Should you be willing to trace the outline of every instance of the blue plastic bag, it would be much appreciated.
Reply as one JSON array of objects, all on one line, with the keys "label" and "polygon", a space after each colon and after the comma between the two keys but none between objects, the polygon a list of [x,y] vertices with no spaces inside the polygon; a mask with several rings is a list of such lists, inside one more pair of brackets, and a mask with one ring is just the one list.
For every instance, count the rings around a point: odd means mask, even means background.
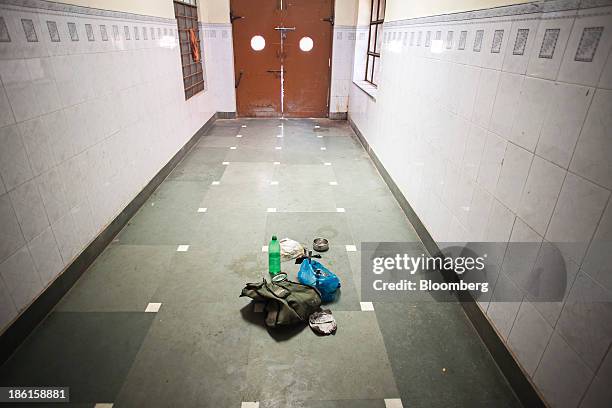
[{"label": "blue plastic bag", "polygon": [[[317,288],[321,294],[322,300],[324,302],[330,302],[334,300],[338,289],[340,286],[339,278],[320,263],[311,259],[305,258],[301,264],[298,273],[298,279],[300,283],[312,286]],[[317,276],[316,270],[320,271]]]}]

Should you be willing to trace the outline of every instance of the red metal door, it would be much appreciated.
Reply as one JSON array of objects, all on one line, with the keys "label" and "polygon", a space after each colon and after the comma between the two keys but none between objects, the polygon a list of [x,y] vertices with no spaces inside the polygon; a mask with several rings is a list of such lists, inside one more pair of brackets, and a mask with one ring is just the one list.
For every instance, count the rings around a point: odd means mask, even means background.
[{"label": "red metal door", "polygon": [[328,111],[331,64],[332,28],[333,8],[332,0],[284,0],[286,4],[283,11],[283,26],[296,29],[286,32],[284,43],[284,115],[290,117],[328,117]]},{"label": "red metal door", "polygon": [[[333,4],[332,0],[231,0],[235,62],[236,91],[238,116],[283,117],[326,117],[328,113],[329,92],[330,86]],[[266,45],[260,50],[261,44],[251,44],[255,36],[262,36]]]},{"label": "red metal door", "polygon": [[[280,12],[277,8],[278,0],[231,0],[231,16],[233,24],[233,46],[234,50],[237,108],[237,113],[241,116],[264,117],[272,117],[281,116],[280,49],[280,36],[275,28],[280,18]],[[263,37],[265,44],[257,41],[257,36]],[[252,40],[257,49],[263,44],[263,49],[257,50],[252,47]]]}]

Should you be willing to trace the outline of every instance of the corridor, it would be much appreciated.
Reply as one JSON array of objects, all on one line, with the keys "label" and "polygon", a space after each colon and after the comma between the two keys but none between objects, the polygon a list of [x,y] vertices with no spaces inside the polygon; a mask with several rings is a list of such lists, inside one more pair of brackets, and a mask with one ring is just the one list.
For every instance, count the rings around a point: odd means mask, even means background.
[{"label": "corridor", "polygon": [[[303,119],[238,119],[216,121],[49,315],[0,369],[0,384],[69,386],[71,403],[60,406],[92,407],[96,404],[111,404],[115,407],[302,407],[306,408],[443,407],[512,407],[521,405],[457,302],[360,303],[360,244],[371,241],[419,241],[417,235],[346,121]],[[318,235],[329,239],[331,248],[321,258],[341,279],[341,296],[329,306],[338,323],[337,335],[319,338],[304,324],[285,330],[266,330],[262,316],[247,299],[237,297],[245,283],[260,281],[267,273],[267,243],[273,234],[309,244]],[[295,280],[298,266],[291,261],[282,264],[290,279]]]}]

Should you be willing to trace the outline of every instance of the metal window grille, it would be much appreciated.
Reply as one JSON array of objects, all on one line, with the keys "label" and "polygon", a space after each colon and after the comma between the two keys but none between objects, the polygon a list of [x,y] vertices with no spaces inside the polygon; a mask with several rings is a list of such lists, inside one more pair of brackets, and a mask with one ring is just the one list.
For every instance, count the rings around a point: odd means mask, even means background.
[{"label": "metal window grille", "polygon": [[365,80],[375,86],[377,86],[378,80],[378,74],[380,66],[380,52],[383,35],[382,35],[386,1],[384,0],[372,0],[371,5],[371,12],[370,19],[366,66]]},{"label": "metal window grille", "polygon": [[193,60],[189,35],[189,30],[193,29],[196,35],[197,43],[201,56],[200,35],[198,24],[198,16],[196,0],[187,0],[183,1],[174,1],[175,16],[177,21],[181,60],[185,97],[186,100],[205,89],[202,57],[197,63]]}]

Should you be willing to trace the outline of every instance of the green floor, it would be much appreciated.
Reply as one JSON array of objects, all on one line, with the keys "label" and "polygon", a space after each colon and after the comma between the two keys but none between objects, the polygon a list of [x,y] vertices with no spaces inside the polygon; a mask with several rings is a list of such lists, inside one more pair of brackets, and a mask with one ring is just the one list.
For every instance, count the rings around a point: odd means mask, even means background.
[{"label": "green floor", "polygon": [[[280,407],[345,408],[397,407],[399,397],[404,407],[491,407],[519,406],[518,401],[457,303],[420,302],[396,304],[374,303],[375,311],[360,311],[360,243],[370,241],[418,241],[417,235],[345,122],[321,120],[218,120],[212,130],[202,138],[50,315],[0,369],[0,385],[53,385],[70,387],[72,406],[92,407],[95,403],[113,403],[115,407],[241,407],[242,402],[259,402],[259,408]],[[331,307],[339,326],[336,336],[316,337],[307,327],[270,333],[247,300],[238,297],[245,282],[260,280],[266,273],[266,253],[261,250],[273,233],[309,243],[315,235],[329,238],[332,248],[322,259],[342,279],[342,295]],[[145,313],[148,303],[162,303],[158,313]],[[298,266],[287,262],[283,266],[294,279]],[[187,252],[177,252],[178,245],[189,245]],[[356,251],[347,251],[346,245],[355,245]]]}]

